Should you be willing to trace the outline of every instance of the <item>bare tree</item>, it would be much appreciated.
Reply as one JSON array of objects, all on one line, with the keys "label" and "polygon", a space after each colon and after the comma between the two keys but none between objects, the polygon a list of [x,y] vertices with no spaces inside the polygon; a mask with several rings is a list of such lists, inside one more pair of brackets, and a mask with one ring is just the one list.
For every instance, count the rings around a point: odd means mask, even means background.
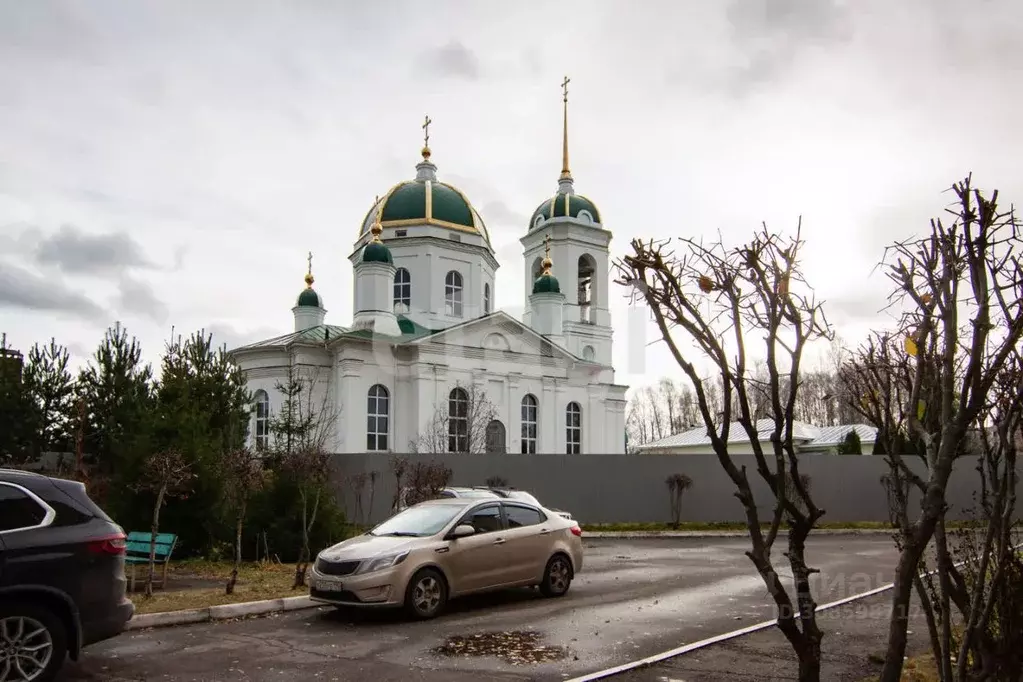
[{"label": "bare tree", "polygon": [[225,493],[228,504],[234,510],[235,522],[235,541],[234,563],[230,577],[225,588],[227,595],[233,594],[242,560],[242,547],[243,529],[248,507],[248,503],[252,495],[262,489],[266,481],[266,472],[263,467],[261,457],[247,448],[238,448],[228,452],[221,461],[221,471],[225,485]]},{"label": "bare tree", "polygon": [[1016,509],[1017,467],[1018,448],[1023,438],[1023,359],[1017,353],[999,372],[976,430],[975,447],[980,450],[977,469],[981,480],[980,511],[985,527],[983,532],[959,531],[959,555],[965,558],[963,569],[965,580],[956,580],[952,589],[970,594],[951,599],[957,606],[966,601],[966,608],[961,610],[957,652],[950,641],[941,641],[940,652],[952,651],[956,662],[955,681],[962,682],[977,680],[1019,680],[1023,674],[1023,563],[1014,546],[1013,528]]},{"label": "bare tree", "polygon": [[410,453],[427,454],[447,452],[473,454],[480,454],[487,451],[487,434],[489,425],[497,416],[497,409],[489,399],[483,389],[474,384],[467,386],[457,385],[444,406],[438,406],[430,420],[416,438],[409,443]]},{"label": "bare tree", "polygon": [[190,491],[194,475],[189,464],[178,451],[160,451],[148,457],[143,466],[142,479],[134,486],[136,491],[155,493],[155,499],[152,518],[150,550],[145,589],[145,595],[152,598],[155,563],[156,539],[159,531],[160,511],[169,498],[185,499]]},{"label": "bare tree", "polygon": [[[311,556],[310,534],[317,520],[320,503],[331,474],[330,456],[326,449],[340,413],[331,401],[329,392],[320,380],[320,368],[310,368],[303,371],[291,364],[286,380],[277,383],[277,390],[283,397],[281,408],[271,419],[269,427],[274,443],[271,458],[284,474],[292,479],[298,490],[300,508],[298,512],[302,542],[297,563],[294,585],[295,590],[306,585],[305,577]],[[317,391],[317,387],[324,387],[322,392]]]},{"label": "bare tree", "polygon": [[441,492],[449,483],[453,472],[449,467],[434,461],[411,460],[405,456],[392,459],[392,468],[396,481],[396,491],[393,511],[398,511],[424,501],[437,498]]},{"label": "bare tree", "polygon": [[[665,243],[632,241],[633,253],[616,264],[620,283],[632,287],[651,308],[665,344],[694,387],[703,420],[718,460],[732,481],[745,512],[752,545],[748,554],[777,606],[777,624],[793,648],[799,660],[799,679],[803,682],[818,682],[820,675],[822,633],[817,624],[816,605],[808,578],[816,571],[805,562],[805,541],[825,511],[815,505],[801,477],[793,440],[794,413],[804,348],[808,342],[833,337],[820,307],[803,278],[799,267],[800,235],[788,239],[769,231],[765,225],[746,245],[729,250],[720,241],[709,246],[689,239],[680,240],[684,253],[677,257]],[[745,343],[753,335],[763,335],[770,415],[774,422],[767,453],[759,435],[747,380],[751,362]],[[751,442],[759,475],[767,483],[776,503],[768,530],[761,526],[760,512],[745,467],[738,466],[729,452],[729,435],[733,415]],[[772,549],[784,518],[790,526],[786,556],[791,569],[797,607],[773,564]],[[692,342],[713,367],[723,395],[721,415],[714,414],[706,392],[708,383],[687,345]],[[676,335],[688,342],[684,347]]]},{"label": "bare tree", "polygon": [[[883,263],[894,286],[890,301],[903,306],[904,351],[911,357],[911,382],[906,419],[909,433],[921,444],[926,472],[921,476],[912,470],[897,451],[888,454],[905,479],[921,493],[919,516],[908,526],[896,571],[886,660],[880,681],[897,682],[901,675],[907,642],[908,608],[921,557],[932,539],[936,540],[937,568],[945,601],[953,592],[951,563],[945,542],[944,521],[948,480],[968,434],[982,415],[1001,369],[1018,353],[1023,330],[1023,268],[1016,250],[1021,236],[1012,210],[999,210],[997,190],[989,198],[973,188],[969,177],[951,187],[958,199],[949,212],[955,217],[949,226],[939,219],[932,220],[930,235],[895,244],[887,250]],[[939,659],[944,679],[951,679],[950,656]],[[946,618],[942,640],[950,641],[949,625]],[[948,613],[947,604],[939,604],[940,611]]]},{"label": "bare tree", "polygon": [[676,473],[668,476],[665,481],[667,487],[669,492],[671,516],[673,529],[678,529],[681,519],[681,503],[684,492],[688,491],[692,487],[693,483],[692,479],[688,475],[681,473]]}]

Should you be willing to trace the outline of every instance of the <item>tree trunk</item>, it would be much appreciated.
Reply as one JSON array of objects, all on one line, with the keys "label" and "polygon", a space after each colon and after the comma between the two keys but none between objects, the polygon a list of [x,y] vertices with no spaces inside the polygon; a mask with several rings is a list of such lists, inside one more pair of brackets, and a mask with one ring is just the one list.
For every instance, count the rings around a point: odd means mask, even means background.
[{"label": "tree trunk", "polygon": [[233,594],[236,585],[238,573],[242,559],[242,546],[243,524],[245,516],[245,506],[243,503],[239,510],[236,520],[235,549],[235,559],[233,569],[229,580],[226,586],[226,594],[229,595]]},{"label": "tree trunk", "polygon": [[156,538],[158,534],[160,512],[167,489],[167,485],[162,485],[158,492],[152,519],[151,532],[151,538],[147,576],[145,586],[145,593],[146,597],[153,597],[153,584],[155,568]]},{"label": "tree trunk", "polygon": [[822,632],[819,628],[816,619],[816,611],[817,605],[813,597],[809,579],[812,572],[805,562],[805,541],[813,527],[804,522],[794,524],[789,535],[789,549],[787,555],[793,573],[802,631],[802,645],[796,649],[799,662],[799,682],[820,682]]},{"label": "tree trunk", "polygon": [[304,490],[300,494],[302,509],[301,515],[302,519],[302,545],[296,565],[296,570],[295,577],[292,589],[298,589],[306,586],[306,566],[309,556],[308,527],[307,520],[308,516],[307,503],[307,496]]},{"label": "tree trunk", "polygon": [[919,561],[931,533],[922,536],[919,530],[912,538],[907,538],[897,565],[892,595],[892,611],[890,616],[888,646],[882,671],[879,682],[900,682],[906,652],[908,621],[914,582],[918,577]]}]

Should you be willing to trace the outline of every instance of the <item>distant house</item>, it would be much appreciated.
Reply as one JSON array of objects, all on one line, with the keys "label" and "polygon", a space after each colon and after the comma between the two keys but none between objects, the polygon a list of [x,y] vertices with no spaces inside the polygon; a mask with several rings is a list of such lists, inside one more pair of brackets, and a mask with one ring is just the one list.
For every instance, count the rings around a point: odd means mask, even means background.
[{"label": "distant house", "polygon": [[[872,452],[877,432],[876,428],[863,424],[857,424],[826,427],[819,427],[796,421],[793,425],[794,447],[799,454],[836,454],[839,446],[851,431],[855,431],[860,440],[862,453],[867,454]],[[657,455],[693,455],[714,454],[706,427],[697,427],[659,440],[634,446],[634,454]],[[753,454],[753,447],[745,431],[738,422],[732,422],[729,431],[729,454]],[[775,425],[772,419],[762,419],[757,422],[758,437],[766,453],[771,451],[770,437]]]}]

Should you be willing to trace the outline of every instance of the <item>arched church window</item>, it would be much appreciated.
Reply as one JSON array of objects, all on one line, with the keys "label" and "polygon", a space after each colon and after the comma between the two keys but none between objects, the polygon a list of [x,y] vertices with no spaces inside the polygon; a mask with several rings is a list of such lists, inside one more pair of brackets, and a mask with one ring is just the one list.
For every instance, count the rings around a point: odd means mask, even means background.
[{"label": "arched church window", "polygon": [[484,314],[489,314],[491,311],[491,292],[489,283],[484,283],[484,295],[483,302]]},{"label": "arched church window", "polygon": [[523,397],[521,404],[521,452],[524,454],[534,454],[537,452],[538,430],[538,402],[535,396],[531,394],[528,394]]},{"label": "arched church window", "polygon": [[367,451],[388,451],[389,419],[389,391],[383,386],[378,384],[371,387],[368,393],[367,419]]},{"label": "arched church window", "polygon": [[469,453],[468,395],[464,389],[457,387],[449,393],[448,416],[448,451],[455,453]]},{"label": "arched church window", "polygon": [[595,261],[588,254],[584,254],[579,257],[578,264],[578,302],[580,313],[580,322],[594,324],[592,309],[594,278],[596,267]]},{"label": "arched church window", "polygon": [[582,432],[582,413],[581,406],[576,402],[570,402],[567,407],[566,412],[566,454],[581,454]]},{"label": "arched church window", "polygon": [[395,273],[394,277],[393,292],[393,311],[397,314],[403,314],[410,312],[411,294],[411,279],[409,271],[404,268],[398,268]]},{"label": "arched church window", "polygon": [[260,450],[265,449],[269,446],[269,420],[270,416],[269,401],[269,397],[266,391],[260,389],[255,392],[254,397],[255,418],[254,431],[254,441],[256,449]]},{"label": "arched church window", "polygon": [[456,271],[451,271],[447,273],[445,280],[445,305],[447,315],[455,317],[461,317],[463,313],[463,282],[462,275]]},{"label": "arched church window", "polygon": [[506,453],[507,448],[506,431],[503,424],[500,420],[494,419],[489,422],[486,428],[485,437],[485,447],[487,453]]},{"label": "arched church window", "polygon": [[591,362],[595,360],[595,351],[594,347],[590,345],[586,345],[583,350],[583,359],[587,361]]}]

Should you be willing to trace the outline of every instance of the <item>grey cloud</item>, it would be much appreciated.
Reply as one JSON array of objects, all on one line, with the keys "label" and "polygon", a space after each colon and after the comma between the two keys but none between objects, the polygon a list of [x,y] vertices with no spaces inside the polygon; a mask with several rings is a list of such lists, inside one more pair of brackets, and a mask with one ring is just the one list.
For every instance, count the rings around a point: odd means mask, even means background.
[{"label": "grey cloud", "polygon": [[45,311],[59,313],[67,313],[75,317],[92,321],[107,317],[106,311],[86,296],[67,287],[61,282],[42,277],[37,274],[13,265],[0,262],[0,307],[36,311]]},{"label": "grey cloud", "polygon": [[506,227],[516,226],[525,231],[528,225],[529,216],[510,208],[505,202],[498,200],[487,202],[482,206],[481,213],[488,226],[492,225]]},{"label": "grey cloud", "polygon": [[131,236],[123,232],[94,235],[85,233],[72,225],[63,225],[57,233],[43,239],[36,248],[35,256],[38,263],[50,265],[55,265],[65,272],[76,274],[105,274],[118,273],[127,268],[136,267],[152,267],[151,263],[144,255],[140,246]]},{"label": "grey cloud", "polygon": [[156,294],[148,283],[131,277],[122,277],[120,283],[120,291],[116,301],[116,308],[121,313],[129,313],[146,318],[161,324],[167,320],[168,314],[168,309],[166,305]]},{"label": "grey cloud", "polygon": [[424,64],[430,71],[440,75],[473,80],[479,79],[480,73],[479,60],[475,53],[457,40],[453,40],[445,45],[431,50],[425,54]]},{"label": "grey cloud", "polygon": [[738,94],[745,89],[781,78],[803,49],[810,46],[843,43],[853,35],[852,14],[842,3],[835,0],[733,0],[726,12],[736,46],[746,55],[747,63],[732,72],[729,85]]}]

